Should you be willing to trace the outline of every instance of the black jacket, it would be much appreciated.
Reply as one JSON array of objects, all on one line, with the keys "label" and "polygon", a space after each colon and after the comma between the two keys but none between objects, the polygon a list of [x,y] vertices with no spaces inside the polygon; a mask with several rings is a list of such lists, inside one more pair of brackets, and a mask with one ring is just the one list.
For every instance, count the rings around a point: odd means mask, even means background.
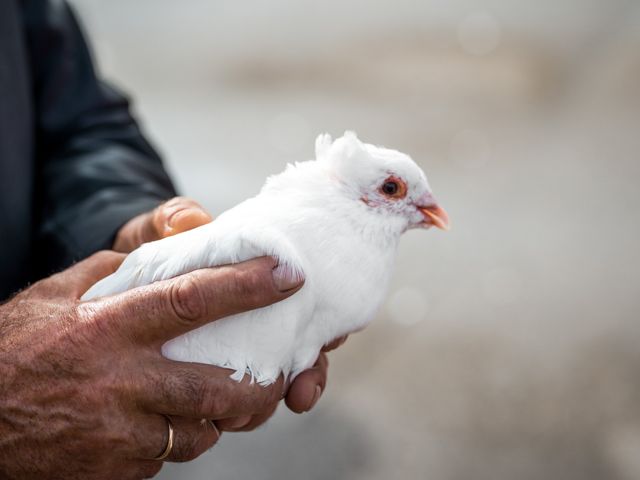
[{"label": "black jacket", "polygon": [[119,227],[135,215],[148,210],[176,194],[158,156],[144,138],[130,113],[127,99],[97,78],[88,49],[71,10],[64,0],[0,0],[0,301],[27,283],[64,267],[100,249],[109,248]]}]

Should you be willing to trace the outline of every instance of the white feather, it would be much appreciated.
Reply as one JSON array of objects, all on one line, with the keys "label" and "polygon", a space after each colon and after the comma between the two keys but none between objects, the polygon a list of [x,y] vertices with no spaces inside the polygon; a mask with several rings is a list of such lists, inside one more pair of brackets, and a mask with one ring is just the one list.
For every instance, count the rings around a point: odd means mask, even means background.
[{"label": "white feather", "polygon": [[83,296],[83,300],[112,294],[173,277],[201,268],[240,262],[268,254],[278,260],[279,268],[285,268],[306,279],[303,288],[291,297],[274,305],[218,320],[170,341],[163,346],[163,354],[170,359],[208,363],[235,370],[233,378],[240,380],[246,372],[262,385],[273,383],[281,373],[293,377],[313,364],[322,346],[339,336],[361,329],[372,319],[385,296],[400,235],[411,222],[395,212],[372,208],[361,200],[361,190],[390,170],[402,170],[406,177],[416,177],[416,196],[428,190],[425,176],[409,157],[396,152],[360,143],[355,134],[348,134],[332,143],[329,135],[320,135],[316,142],[317,160],[288,165],[282,174],[269,177],[260,193],[222,214],[214,222],[175,236],[145,244],[130,254],[116,272],[96,284]]}]

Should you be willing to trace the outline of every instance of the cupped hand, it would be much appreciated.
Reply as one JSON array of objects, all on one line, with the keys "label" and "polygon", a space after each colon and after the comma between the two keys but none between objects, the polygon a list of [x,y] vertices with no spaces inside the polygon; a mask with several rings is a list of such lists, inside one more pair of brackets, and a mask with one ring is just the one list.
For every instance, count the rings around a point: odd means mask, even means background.
[{"label": "cupped hand", "polygon": [[[152,211],[134,218],[123,227],[118,234],[114,246],[115,251],[130,252],[143,243],[167,237],[203,225],[212,221],[212,216],[199,204],[191,199],[183,197],[176,197],[158,206]],[[325,353],[338,347],[347,340],[347,336],[343,336],[330,343],[323,349],[313,367],[298,375],[291,384],[286,395],[286,403],[290,410],[296,413],[306,412],[313,408],[325,389],[327,381],[328,361]],[[220,429],[230,431],[246,431],[254,429],[264,423],[274,412],[277,406],[273,406],[273,411],[255,417],[247,416],[217,422]]]},{"label": "cupped hand", "polygon": [[125,256],[114,252],[101,252],[63,272],[35,284],[0,307],[0,478],[135,479],[153,476],[161,467],[163,462],[152,460],[164,450],[168,439],[167,414],[175,427],[175,444],[168,461],[183,461],[195,458],[215,443],[220,435],[213,421],[244,417],[261,418],[270,414],[282,397],[283,381],[268,387],[231,380],[229,370],[208,365],[171,361],[161,356],[161,345],[168,340],[216,319],[267,305],[287,298],[300,288],[300,284],[283,284],[273,275],[274,261],[270,258],[261,258],[235,265],[198,271],[112,296],[83,302],[78,299],[92,284],[114,271]]}]

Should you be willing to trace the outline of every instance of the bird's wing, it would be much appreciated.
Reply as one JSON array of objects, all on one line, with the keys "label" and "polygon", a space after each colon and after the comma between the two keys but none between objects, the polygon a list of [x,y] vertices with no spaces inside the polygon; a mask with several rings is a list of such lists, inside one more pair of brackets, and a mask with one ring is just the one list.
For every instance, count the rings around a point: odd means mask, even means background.
[{"label": "bird's wing", "polygon": [[129,255],[117,271],[92,286],[83,296],[83,300],[119,293],[140,286],[181,275],[197,269],[236,263],[267,255],[277,258],[279,269],[286,269],[290,276],[303,278],[302,265],[296,251],[283,233],[261,221],[253,221],[235,213],[231,209],[215,221],[187,232],[143,245]]}]

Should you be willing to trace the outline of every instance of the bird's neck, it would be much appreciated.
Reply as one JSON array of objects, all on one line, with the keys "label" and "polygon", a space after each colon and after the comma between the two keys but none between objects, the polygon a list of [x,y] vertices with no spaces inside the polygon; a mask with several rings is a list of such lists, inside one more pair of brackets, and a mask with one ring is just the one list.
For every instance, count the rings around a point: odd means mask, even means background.
[{"label": "bird's neck", "polygon": [[364,206],[356,212],[352,212],[349,216],[349,222],[362,239],[368,243],[375,244],[385,249],[396,250],[400,237],[405,229],[401,222],[387,215],[373,211],[368,206]]}]

